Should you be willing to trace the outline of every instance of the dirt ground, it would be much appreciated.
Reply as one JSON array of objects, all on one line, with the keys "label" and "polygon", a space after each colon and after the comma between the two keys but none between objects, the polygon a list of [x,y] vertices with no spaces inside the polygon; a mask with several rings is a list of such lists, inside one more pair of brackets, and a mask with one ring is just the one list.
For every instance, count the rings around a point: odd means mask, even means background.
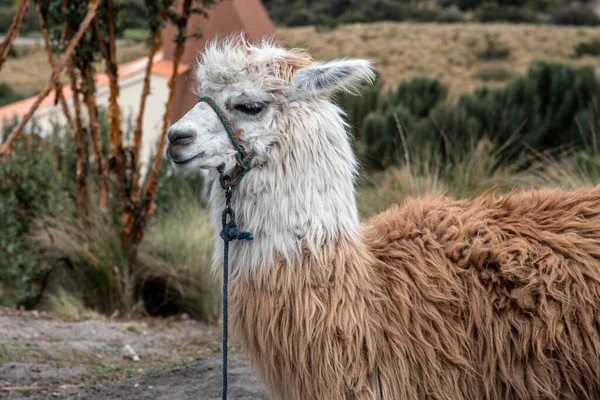
[{"label": "dirt ground", "polygon": [[[190,399],[217,399],[221,397],[220,328],[182,317],[123,322],[104,320],[92,320],[80,322],[65,322],[34,311],[28,312],[0,309],[0,398],[5,399]],[[229,393],[231,399],[268,399],[266,393],[256,378],[248,363],[235,345],[231,349],[229,373]],[[135,355],[139,356],[139,361],[132,360]],[[125,348],[128,344],[134,353]]]}]

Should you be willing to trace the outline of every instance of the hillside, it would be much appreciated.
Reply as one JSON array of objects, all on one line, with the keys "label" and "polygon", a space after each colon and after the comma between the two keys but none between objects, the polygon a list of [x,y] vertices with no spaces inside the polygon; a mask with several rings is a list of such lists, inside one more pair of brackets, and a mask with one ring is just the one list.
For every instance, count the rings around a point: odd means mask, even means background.
[{"label": "hillside", "polygon": [[[292,28],[281,27],[277,29],[278,34],[288,47],[299,47],[308,49],[315,59],[326,60],[341,57],[359,57],[371,59],[382,76],[388,87],[395,86],[398,81],[416,76],[426,76],[439,78],[449,86],[451,98],[482,85],[494,86],[502,85],[515,75],[524,73],[533,60],[554,60],[570,64],[592,66],[600,74],[600,58],[588,56],[573,59],[574,48],[577,44],[600,38],[600,27],[567,27],[544,25],[478,24],[453,24],[380,22],[376,23],[341,25],[334,29],[323,31],[311,26]],[[0,81],[25,94],[34,94],[42,88],[48,77],[45,52],[39,47],[16,47],[16,56],[8,59],[0,76]],[[118,47],[119,62],[125,62],[148,54],[143,44]]]},{"label": "hillside", "polygon": [[289,47],[307,48],[315,59],[327,60],[339,57],[359,57],[371,59],[389,87],[401,80],[421,75],[439,78],[449,86],[450,95],[454,97],[461,93],[483,85],[500,85],[509,80],[512,75],[524,73],[533,60],[552,60],[581,66],[585,65],[595,67],[596,73],[600,73],[600,59],[596,57],[573,58],[574,48],[578,43],[600,37],[600,28],[566,27],[543,25],[477,24],[433,24],[381,22],[377,23],[344,25],[328,31],[318,31],[313,27],[279,28],[278,33]]}]

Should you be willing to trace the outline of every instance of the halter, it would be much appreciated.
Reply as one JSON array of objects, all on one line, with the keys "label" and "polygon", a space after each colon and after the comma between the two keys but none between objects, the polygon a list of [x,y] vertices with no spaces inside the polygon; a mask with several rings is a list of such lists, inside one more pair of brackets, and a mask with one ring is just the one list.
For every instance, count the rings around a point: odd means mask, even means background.
[{"label": "halter", "polygon": [[229,122],[217,104],[209,97],[200,97],[197,102],[204,102],[210,106],[216,114],[224,127],[233,146],[236,150],[236,166],[231,175],[227,175],[221,172],[219,181],[222,188],[226,190],[227,189],[237,185],[250,168],[249,163],[256,153],[253,152],[247,153],[243,146],[239,142],[235,134],[241,131],[234,132]]},{"label": "halter", "polygon": [[229,252],[229,242],[235,240],[244,240],[249,241],[253,240],[252,233],[239,231],[235,222],[235,214],[231,206],[232,188],[237,185],[249,169],[249,162],[254,157],[254,152],[248,153],[238,141],[230,124],[220,109],[212,99],[208,97],[200,97],[197,101],[207,103],[216,113],[225,129],[232,144],[236,150],[236,167],[231,175],[220,173],[220,183],[225,192],[226,206],[222,214],[222,229],[220,235],[224,242],[223,275],[223,323],[222,346],[222,400],[227,400],[227,366],[228,318],[228,294]]}]

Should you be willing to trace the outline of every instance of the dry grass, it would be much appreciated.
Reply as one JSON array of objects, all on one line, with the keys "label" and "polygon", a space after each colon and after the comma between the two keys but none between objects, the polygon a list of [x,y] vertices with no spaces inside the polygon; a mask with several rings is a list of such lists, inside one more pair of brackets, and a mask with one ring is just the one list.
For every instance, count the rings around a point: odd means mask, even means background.
[{"label": "dry grass", "polygon": [[213,230],[207,210],[201,209],[195,201],[182,199],[180,203],[172,205],[168,213],[164,215],[158,215],[150,224],[140,247],[139,261],[144,265],[141,278],[146,281],[158,278],[165,281],[168,287],[175,295],[179,307],[189,313],[193,317],[214,323],[220,314],[220,284],[211,271],[213,243]]},{"label": "dry grass", "polygon": [[[35,45],[37,46],[14,46],[18,57],[9,57],[5,63],[0,74],[0,82],[5,82],[20,93],[31,95],[35,94],[41,90],[44,86],[51,73],[44,47]],[[117,59],[118,63],[123,63],[147,56],[148,52],[147,48],[145,44],[135,44],[133,45],[124,45],[118,46],[117,55]],[[97,70],[100,72],[104,71],[104,67],[102,63],[97,63]],[[58,55],[59,60],[62,55]]]},{"label": "dry grass", "polygon": [[[398,81],[421,75],[437,77],[449,86],[451,98],[482,85],[502,85],[502,82],[492,83],[477,79],[478,72],[487,68],[499,68],[518,74],[524,73],[533,60],[553,60],[571,64],[593,66],[600,74],[600,63],[591,56],[575,60],[571,58],[575,45],[582,41],[600,36],[600,28],[563,27],[543,25],[473,24],[427,24],[382,22],[382,23],[344,25],[328,32],[317,32],[314,27],[289,28],[279,28],[278,33],[289,47],[307,48],[316,59],[328,60],[339,57],[361,57],[373,60],[387,85],[394,86]],[[479,59],[478,54],[485,49],[489,40],[511,51],[507,59],[487,61]]]},{"label": "dry grass", "polygon": [[64,288],[60,287],[56,292],[49,294],[45,300],[44,306],[52,316],[67,321],[77,321],[93,319],[99,319],[100,315],[85,307],[82,300],[76,295],[65,290]]}]

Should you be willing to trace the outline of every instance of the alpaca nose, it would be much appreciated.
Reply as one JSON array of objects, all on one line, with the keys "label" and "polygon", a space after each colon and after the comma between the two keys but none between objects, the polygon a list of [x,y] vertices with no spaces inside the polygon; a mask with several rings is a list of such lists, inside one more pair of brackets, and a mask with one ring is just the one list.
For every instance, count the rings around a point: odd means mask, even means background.
[{"label": "alpaca nose", "polygon": [[189,131],[190,130],[173,129],[173,127],[169,129],[168,134],[167,134],[170,146],[184,146],[190,144],[193,140],[193,136],[194,138],[193,132]]}]

